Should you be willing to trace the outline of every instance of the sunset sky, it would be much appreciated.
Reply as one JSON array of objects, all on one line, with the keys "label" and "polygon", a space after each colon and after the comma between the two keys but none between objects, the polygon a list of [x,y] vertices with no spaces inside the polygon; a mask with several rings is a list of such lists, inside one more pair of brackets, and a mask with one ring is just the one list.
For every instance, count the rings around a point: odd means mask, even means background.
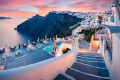
[{"label": "sunset sky", "polygon": [[101,12],[109,9],[110,5],[111,5],[113,0],[0,0],[0,16],[32,16],[36,14],[41,14],[39,15],[45,16],[49,12],[54,10],[55,11],[63,11],[68,10],[78,12],[93,12],[93,11],[97,12]]}]

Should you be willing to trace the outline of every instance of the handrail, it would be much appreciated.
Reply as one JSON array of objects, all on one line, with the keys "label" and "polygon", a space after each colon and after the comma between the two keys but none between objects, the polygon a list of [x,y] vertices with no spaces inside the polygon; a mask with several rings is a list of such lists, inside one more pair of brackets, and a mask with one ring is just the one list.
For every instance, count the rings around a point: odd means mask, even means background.
[{"label": "handrail", "polygon": [[106,34],[105,31],[104,27],[103,26],[104,31],[103,29],[105,37],[106,45],[109,47],[110,51],[108,50],[111,54],[111,58],[112,56],[112,44],[109,38],[109,35],[108,30]]}]

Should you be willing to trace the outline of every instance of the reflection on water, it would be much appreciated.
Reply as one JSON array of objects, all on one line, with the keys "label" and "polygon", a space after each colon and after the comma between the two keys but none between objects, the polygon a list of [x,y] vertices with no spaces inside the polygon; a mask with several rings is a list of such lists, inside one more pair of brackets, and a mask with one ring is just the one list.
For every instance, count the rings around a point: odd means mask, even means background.
[{"label": "reflection on water", "polygon": [[19,18],[21,17],[17,18],[3,20],[0,20],[0,47],[4,47],[6,43],[8,46],[13,46],[18,44],[16,43],[22,43],[20,44],[27,43],[28,40],[31,40],[31,37],[27,35],[21,33],[13,29],[17,27],[17,25],[21,23],[27,19],[28,18]]}]

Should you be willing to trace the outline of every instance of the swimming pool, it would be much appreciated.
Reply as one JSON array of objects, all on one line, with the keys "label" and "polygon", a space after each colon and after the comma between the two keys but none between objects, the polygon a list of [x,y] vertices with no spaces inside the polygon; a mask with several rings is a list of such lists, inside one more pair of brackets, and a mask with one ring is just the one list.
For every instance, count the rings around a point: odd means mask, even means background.
[{"label": "swimming pool", "polygon": [[50,53],[52,50],[52,46],[49,46],[42,49],[48,53]]}]

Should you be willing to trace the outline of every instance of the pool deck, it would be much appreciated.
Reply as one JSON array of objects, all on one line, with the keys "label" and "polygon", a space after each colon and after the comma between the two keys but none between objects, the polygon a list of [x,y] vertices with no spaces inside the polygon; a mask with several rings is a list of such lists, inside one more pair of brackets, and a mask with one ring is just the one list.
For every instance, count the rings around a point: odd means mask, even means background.
[{"label": "pool deck", "polygon": [[[38,43],[37,44],[34,46],[31,46],[35,48],[33,49],[35,50],[29,51],[28,52],[26,48],[23,48],[19,49],[21,50],[23,54],[22,54],[11,56],[8,58],[7,59],[7,63],[5,67],[4,70],[5,70],[9,69],[23,66],[35,63],[48,59],[53,57],[55,57],[50,54],[44,51],[44,50],[42,49],[46,47],[54,44],[52,40],[51,42],[48,43],[50,44]],[[1,66],[5,65],[5,59],[2,59],[3,54],[7,54],[6,53],[2,53],[1,55],[0,53],[0,66]],[[10,51],[9,54],[15,53],[16,50],[17,51],[19,50],[17,49],[14,51]],[[43,45],[42,46],[41,48],[38,48],[36,45],[38,45],[39,44]]]},{"label": "pool deck", "polygon": [[21,56],[23,57],[19,59],[18,57],[18,59],[16,58],[17,59],[13,61],[8,63],[7,64],[4,69],[4,70],[18,67],[27,65],[39,62],[53,57],[53,56],[49,54],[42,49],[37,49],[37,50],[24,56]]}]

